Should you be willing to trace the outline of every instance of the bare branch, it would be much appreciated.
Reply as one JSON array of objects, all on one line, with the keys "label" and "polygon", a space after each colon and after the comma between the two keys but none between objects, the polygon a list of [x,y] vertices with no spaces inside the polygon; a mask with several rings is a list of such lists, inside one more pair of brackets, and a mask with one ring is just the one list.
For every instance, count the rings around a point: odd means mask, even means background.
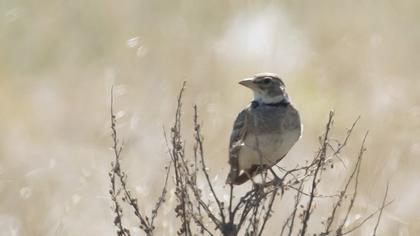
[{"label": "bare branch", "polygon": [[[343,200],[346,195],[348,189],[353,179],[359,172],[360,166],[362,159],[362,155],[358,155],[358,158],[354,168],[343,190],[340,192],[339,197],[334,206],[330,216],[328,217],[327,221],[327,225],[325,230],[323,234],[321,235],[328,235],[330,232],[331,227],[335,218],[336,213],[339,207],[343,204]],[[353,127],[349,130],[352,130],[354,126],[351,126]],[[362,146],[363,148],[363,143]]]},{"label": "bare branch", "polygon": [[304,218],[302,222],[303,225],[300,234],[302,236],[304,236],[306,232],[311,213],[311,210],[315,194],[315,190],[317,189],[318,179],[318,175],[320,172],[323,162],[325,159],[327,149],[328,137],[332,124],[333,120],[334,112],[330,111],[325,133],[323,139],[322,146],[317,156],[317,167],[316,167],[312,181],[311,191],[308,203],[305,211],[304,212]]},{"label": "bare branch", "polygon": [[110,106],[111,124],[112,136],[113,144],[112,148],[114,152],[114,162],[110,163],[112,168],[109,173],[110,180],[111,184],[111,188],[109,192],[111,196],[111,199],[114,205],[114,214],[115,212],[114,224],[117,228],[117,236],[131,236],[130,231],[122,224],[123,211],[118,199],[118,196],[120,191],[117,187],[116,181],[116,177],[120,171],[120,155],[122,148],[118,148],[118,142],[116,128],[115,129],[116,123],[116,118],[113,111],[113,86],[111,89],[111,102]]},{"label": "bare branch", "polygon": [[350,203],[348,208],[344,219],[336,231],[338,235],[341,235],[346,222],[347,222],[349,216],[352,209],[354,205],[355,200],[358,192],[358,183],[361,165],[362,163],[362,158],[365,151],[366,151],[365,144],[368,133],[367,131],[362,142],[361,147],[359,152],[357,164],[355,168],[356,168],[355,184],[352,198],[350,199]]},{"label": "bare branch", "polygon": [[264,231],[266,223],[267,223],[269,219],[272,215],[272,210],[274,202],[278,193],[279,188],[275,188],[275,191],[272,193],[271,198],[269,202],[268,209],[266,210],[266,214],[264,215],[261,228],[259,233],[258,236],[261,236]]},{"label": "bare branch", "polygon": [[163,202],[165,202],[165,199],[167,192],[168,181],[171,169],[172,163],[172,161],[171,160],[166,168],[165,166],[166,171],[166,175],[164,185],[162,189],[161,193],[157,201],[153,210],[152,211],[152,215],[150,223],[152,226],[154,225],[154,221],[157,216],[158,212],[159,209]]},{"label": "bare branch", "polygon": [[389,185],[389,184],[388,182],[386,189],[380,210],[377,221],[375,225],[374,232],[373,231],[373,236],[376,236],[376,232],[378,228],[381,218],[383,210],[385,207],[385,205],[388,193]]},{"label": "bare branch", "polygon": [[200,158],[202,170],[205,176],[207,183],[216,202],[218,206],[219,212],[222,218],[222,222],[225,222],[224,206],[223,205],[216,194],[212,183],[211,182],[207,169],[204,158],[204,154],[202,140],[200,132],[200,126],[197,121],[198,117],[197,111],[197,107],[198,106],[194,105],[194,120],[195,140],[196,142],[198,147]]},{"label": "bare branch", "polygon": [[[358,224],[349,230],[346,231],[340,234],[340,235],[344,235],[349,234],[353,232],[362,226],[375,215],[379,212],[382,207],[381,208],[375,211],[366,217]],[[393,203],[393,201],[390,201],[383,205],[383,209],[389,205]]]},{"label": "bare branch", "polygon": [[358,116],[356,120],[353,123],[351,127],[347,130],[347,134],[345,138],[343,143],[342,144],[338,144],[338,147],[333,154],[334,155],[336,155],[340,153],[342,149],[346,146],[351,134],[352,134],[354,128],[360,119],[360,116]]}]

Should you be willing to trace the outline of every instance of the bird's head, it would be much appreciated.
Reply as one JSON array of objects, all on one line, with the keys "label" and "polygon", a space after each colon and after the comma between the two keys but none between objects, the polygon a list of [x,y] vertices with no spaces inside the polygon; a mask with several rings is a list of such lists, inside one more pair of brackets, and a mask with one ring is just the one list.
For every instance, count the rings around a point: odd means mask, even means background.
[{"label": "bird's head", "polygon": [[254,92],[254,100],[260,102],[267,104],[282,102],[289,102],[288,96],[285,90],[285,85],[283,81],[275,74],[269,73],[262,73],[258,74],[251,78],[247,78],[240,81],[239,84],[249,88]]}]

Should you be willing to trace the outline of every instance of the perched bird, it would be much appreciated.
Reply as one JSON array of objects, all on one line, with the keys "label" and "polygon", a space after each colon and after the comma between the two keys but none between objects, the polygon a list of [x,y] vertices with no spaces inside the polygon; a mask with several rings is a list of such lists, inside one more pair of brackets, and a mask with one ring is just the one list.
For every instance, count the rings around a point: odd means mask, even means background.
[{"label": "perched bird", "polygon": [[285,84],[277,75],[270,73],[262,73],[256,75],[252,78],[248,78],[240,81],[240,84],[252,90],[254,94],[254,98],[250,105],[241,111],[238,115],[234,123],[230,139],[229,150],[229,162],[231,169],[226,182],[230,184],[241,185],[263,170],[271,167],[281,160],[285,156],[300,137],[302,132],[300,117],[298,112],[290,102],[289,97],[285,90]]}]

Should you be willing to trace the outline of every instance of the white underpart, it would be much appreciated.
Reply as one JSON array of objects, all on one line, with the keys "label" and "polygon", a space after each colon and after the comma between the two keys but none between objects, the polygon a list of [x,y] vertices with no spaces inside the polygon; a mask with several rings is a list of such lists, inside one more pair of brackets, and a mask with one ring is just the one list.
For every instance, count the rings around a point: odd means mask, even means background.
[{"label": "white underpart", "polygon": [[252,135],[248,135],[245,139],[241,146],[242,146],[239,153],[239,168],[243,170],[249,169],[254,165],[260,165],[262,164],[270,166],[274,165],[277,161],[287,154],[290,149],[299,138],[300,134],[299,130],[293,130],[280,135],[278,134],[262,135],[258,136]]},{"label": "white underpart", "polygon": [[286,98],[287,100],[288,98],[282,95],[280,95],[273,97],[267,95],[260,92],[254,92],[254,100],[256,101],[260,101],[264,103],[276,103],[280,102]]}]

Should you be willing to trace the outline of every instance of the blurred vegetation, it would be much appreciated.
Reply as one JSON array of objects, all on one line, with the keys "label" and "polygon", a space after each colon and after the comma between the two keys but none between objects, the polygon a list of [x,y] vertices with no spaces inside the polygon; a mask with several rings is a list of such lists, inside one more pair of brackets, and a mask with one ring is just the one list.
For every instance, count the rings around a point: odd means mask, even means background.
[{"label": "blurred vegetation", "polygon": [[[86,235],[114,235],[108,192],[108,166],[111,159],[108,112],[110,87],[116,84],[119,132],[126,142],[123,164],[130,178],[130,183],[139,195],[154,199],[159,195],[159,189],[149,188],[163,181],[159,170],[168,161],[161,126],[170,126],[174,110],[173,103],[182,81],[189,81],[184,101],[185,117],[192,117],[192,103],[200,107],[209,164],[221,187],[227,171],[227,142],[233,120],[239,110],[249,102],[251,94],[236,84],[238,80],[262,71],[277,72],[285,81],[292,100],[300,110],[304,125],[304,135],[283,163],[286,167],[311,157],[318,145],[317,140],[329,110],[334,107],[336,114],[335,130],[341,135],[358,115],[362,116],[353,142],[341,157],[347,167],[341,166],[331,176],[331,189],[343,183],[340,168],[348,168],[355,160],[354,154],[362,140],[356,140],[364,130],[370,130],[364,165],[361,167],[359,201],[355,209],[362,215],[377,208],[388,179],[390,183],[389,198],[395,202],[384,211],[378,235],[416,235],[420,233],[418,208],[420,155],[420,79],[420,30],[419,26],[420,2],[412,0],[394,1],[215,1],[199,2],[190,0],[172,1],[115,1],[5,0],[0,3],[0,106],[1,110],[0,167],[0,235],[73,235],[82,232]],[[171,222],[163,222],[159,229],[169,235],[175,232]],[[173,209],[163,207],[161,216],[173,214]],[[193,129],[186,125],[185,130]]]}]

